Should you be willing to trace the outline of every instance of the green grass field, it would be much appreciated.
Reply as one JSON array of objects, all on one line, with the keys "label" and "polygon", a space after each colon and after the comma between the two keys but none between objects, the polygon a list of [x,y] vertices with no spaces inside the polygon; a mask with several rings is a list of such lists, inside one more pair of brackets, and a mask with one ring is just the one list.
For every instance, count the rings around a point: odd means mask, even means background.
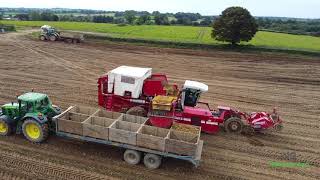
[{"label": "green grass field", "polygon": [[[211,31],[211,27],[173,26],[159,26],[153,25],[131,26],[132,25],[124,26],[120,26],[113,24],[92,23],[74,22],[54,22],[32,21],[0,21],[4,24],[13,24],[17,26],[26,26],[39,27],[45,24],[47,24],[63,30],[73,30],[95,32],[104,33],[109,36],[123,38],[130,38],[154,40],[195,43],[202,44],[223,44],[212,39],[210,35]],[[266,32],[261,31],[256,34],[254,39],[248,43],[242,43],[259,47],[274,48],[295,50],[314,51],[320,51],[320,38],[316,37],[301,35],[293,35],[280,33]]]}]

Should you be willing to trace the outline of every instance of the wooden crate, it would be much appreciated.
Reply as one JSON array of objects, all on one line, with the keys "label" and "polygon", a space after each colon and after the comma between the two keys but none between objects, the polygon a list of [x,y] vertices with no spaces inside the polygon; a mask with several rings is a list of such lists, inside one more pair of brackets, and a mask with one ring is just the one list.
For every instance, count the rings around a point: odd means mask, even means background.
[{"label": "wooden crate", "polygon": [[102,117],[112,119],[116,119],[121,118],[119,117],[123,114],[116,112],[108,111],[101,109],[100,110],[96,112],[93,116]]},{"label": "wooden crate", "polygon": [[79,135],[83,135],[83,124],[82,122],[89,118],[89,115],[82,114],[70,112],[69,112],[64,115],[57,120],[58,131],[60,131],[75,134]]},{"label": "wooden crate", "polygon": [[128,122],[122,121],[115,121],[111,126],[109,130],[109,140],[117,142],[129,144],[134,145],[136,145],[136,136],[139,129],[142,125]]},{"label": "wooden crate", "polygon": [[173,130],[171,129],[168,137],[166,140],[165,147],[165,151],[168,152],[177,154],[182,155],[195,156],[197,149],[198,144],[200,139],[200,135],[198,134],[194,134],[186,132],[179,131]]},{"label": "wooden crate", "polygon": [[167,129],[144,125],[144,126],[141,127],[137,135],[137,144],[138,146],[161,151],[165,151],[165,139],[168,135],[169,134],[169,130]]},{"label": "wooden crate", "polygon": [[140,124],[144,124],[148,119],[149,118],[137,116],[126,114],[124,114],[118,118],[119,121],[123,121],[133,123]]},{"label": "wooden crate", "polygon": [[116,119],[112,119],[99,117],[92,116],[85,121],[83,123],[83,136],[91,137],[101,139],[108,140],[109,134],[109,127],[115,120]]},{"label": "wooden crate", "polygon": [[98,111],[98,108],[93,108],[78,106],[74,107],[68,112],[78,113],[81,114],[89,115],[90,116],[94,114],[94,113]]}]

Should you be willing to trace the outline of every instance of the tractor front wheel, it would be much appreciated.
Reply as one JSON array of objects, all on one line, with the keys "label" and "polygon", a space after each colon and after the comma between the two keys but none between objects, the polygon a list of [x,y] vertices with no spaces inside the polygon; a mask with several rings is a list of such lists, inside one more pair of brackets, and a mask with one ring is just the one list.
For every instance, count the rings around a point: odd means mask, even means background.
[{"label": "tractor front wheel", "polygon": [[11,134],[12,130],[12,129],[11,125],[2,119],[0,119],[0,135],[3,136],[7,136]]},{"label": "tractor front wheel", "polygon": [[48,136],[49,132],[48,124],[40,124],[34,120],[32,119],[26,119],[22,126],[23,133],[26,139],[27,139],[32,142],[36,143],[40,143],[46,140]]},{"label": "tractor front wheel", "polygon": [[147,116],[147,113],[145,109],[141,107],[137,106],[135,107],[133,107],[129,109],[126,113],[126,114],[138,116],[145,117]]},{"label": "tractor front wheel", "polygon": [[242,132],[243,124],[243,123],[240,118],[234,117],[230,117],[232,118],[227,119],[224,124],[225,130],[229,133],[240,133]]},{"label": "tractor front wheel", "polygon": [[42,35],[38,38],[42,41],[45,41],[46,39],[46,37]]}]

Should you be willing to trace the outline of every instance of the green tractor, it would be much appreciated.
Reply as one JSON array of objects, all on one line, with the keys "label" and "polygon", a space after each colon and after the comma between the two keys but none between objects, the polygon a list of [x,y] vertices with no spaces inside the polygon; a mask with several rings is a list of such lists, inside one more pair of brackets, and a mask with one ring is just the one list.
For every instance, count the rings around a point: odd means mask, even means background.
[{"label": "green tractor", "polygon": [[14,103],[14,102],[3,105],[0,111],[0,136],[7,136],[13,133],[19,134],[23,133],[28,140],[32,142],[38,143],[42,142],[47,139],[49,133],[49,129],[55,127],[55,125],[51,118],[61,113],[61,109],[59,107],[52,105],[52,104],[48,96],[45,94],[30,92],[22,95],[18,97],[18,102]]}]

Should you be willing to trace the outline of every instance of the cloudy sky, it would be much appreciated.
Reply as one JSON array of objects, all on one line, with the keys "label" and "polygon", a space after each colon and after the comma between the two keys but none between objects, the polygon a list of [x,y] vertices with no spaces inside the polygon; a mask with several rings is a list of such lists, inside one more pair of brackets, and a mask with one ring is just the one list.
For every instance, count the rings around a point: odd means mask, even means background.
[{"label": "cloudy sky", "polygon": [[198,12],[204,15],[216,15],[221,13],[221,11],[230,6],[241,6],[247,8],[254,16],[274,16],[289,17],[312,18],[320,18],[320,0],[0,0],[0,7],[17,7],[40,8],[74,8],[87,9],[110,10],[115,10],[119,11],[128,10],[145,10],[151,12],[157,10],[161,12]]}]

